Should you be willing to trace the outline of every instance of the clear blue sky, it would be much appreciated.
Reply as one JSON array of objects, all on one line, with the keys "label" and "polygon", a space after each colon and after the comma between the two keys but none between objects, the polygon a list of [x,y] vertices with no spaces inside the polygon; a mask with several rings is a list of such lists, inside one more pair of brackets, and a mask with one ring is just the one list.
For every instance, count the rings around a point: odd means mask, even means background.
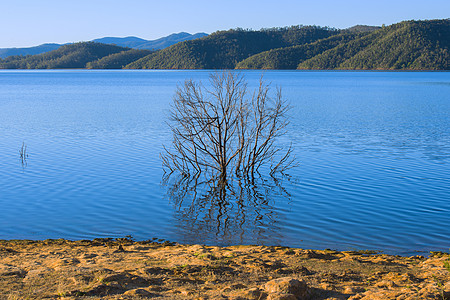
[{"label": "clear blue sky", "polygon": [[202,32],[210,33],[215,31],[238,27],[255,29],[303,24],[346,28],[357,24],[378,25],[384,24],[389,25],[403,20],[420,19],[441,19],[450,17],[450,0],[322,0],[249,0],[225,0],[221,1],[205,0],[86,0],[0,0],[1,15],[0,20],[0,48],[32,46],[48,42],[63,43],[67,42],[84,41],[107,36],[136,36],[147,39],[154,39],[174,33],[183,31],[191,33]]}]

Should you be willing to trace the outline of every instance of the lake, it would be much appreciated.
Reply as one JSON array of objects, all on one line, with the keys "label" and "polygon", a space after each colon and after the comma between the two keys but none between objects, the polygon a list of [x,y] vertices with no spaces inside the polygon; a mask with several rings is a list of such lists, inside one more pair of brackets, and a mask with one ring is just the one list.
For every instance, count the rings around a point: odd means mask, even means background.
[{"label": "lake", "polygon": [[[274,87],[281,86],[284,96],[292,105],[290,130],[282,142],[292,142],[298,166],[289,172],[290,176],[273,185],[262,179],[255,187],[241,189],[245,197],[230,197],[225,204],[209,197],[195,196],[193,190],[174,191],[174,181],[164,181],[159,154],[163,145],[170,145],[171,135],[166,123],[169,109],[177,85],[190,78],[207,82],[210,71],[158,71],[136,70],[105,71],[85,70],[13,71],[1,70],[0,79],[0,239],[42,239],[53,238],[86,239],[132,235],[138,241],[155,237],[177,242],[216,245],[247,244],[280,245],[305,248],[348,250],[355,249],[370,249],[392,254],[411,255],[432,250],[449,251],[450,242],[450,72],[386,72],[264,71],[264,77]],[[250,89],[256,88],[261,71],[243,71]],[[18,153],[23,143],[27,146],[28,157],[22,162]]]}]

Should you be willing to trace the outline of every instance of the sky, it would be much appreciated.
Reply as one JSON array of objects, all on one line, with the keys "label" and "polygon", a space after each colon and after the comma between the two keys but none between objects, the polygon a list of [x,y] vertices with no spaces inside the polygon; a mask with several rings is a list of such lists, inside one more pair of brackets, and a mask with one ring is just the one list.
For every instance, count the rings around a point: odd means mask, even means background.
[{"label": "sky", "polygon": [[405,20],[434,19],[450,18],[450,0],[444,0],[321,0],[248,0],[158,0],[0,0],[0,48],[35,46],[44,43],[61,43],[83,41],[109,36],[120,37],[135,36],[150,40],[166,36],[172,33],[183,32],[195,33],[200,32],[210,33],[237,27],[255,29],[296,25],[314,25],[344,28],[359,24],[372,25],[388,25]]}]

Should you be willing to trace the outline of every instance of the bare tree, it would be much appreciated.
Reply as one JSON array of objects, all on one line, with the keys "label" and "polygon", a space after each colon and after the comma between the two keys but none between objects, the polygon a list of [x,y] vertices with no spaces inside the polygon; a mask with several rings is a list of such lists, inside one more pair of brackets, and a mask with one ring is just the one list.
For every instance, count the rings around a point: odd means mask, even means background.
[{"label": "bare tree", "polygon": [[210,85],[207,89],[200,83],[188,79],[183,86],[178,86],[171,111],[169,125],[173,134],[173,141],[171,147],[165,147],[162,156],[164,170],[170,173],[178,171],[184,176],[198,177],[202,174],[210,174],[212,179],[224,184],[233,176],[254,178],[262,166],[267,166],[268,173],[282,172],[292,165],[292,148],[284,149],[276,143],[278,138],[286,133],[288,106],[281,96],[281,90],[277,89],[274,97],[269,96],[270,86],[261,77],[258,89],[249,97],[246,82],[241,74],[230,72],[210,74]]}]

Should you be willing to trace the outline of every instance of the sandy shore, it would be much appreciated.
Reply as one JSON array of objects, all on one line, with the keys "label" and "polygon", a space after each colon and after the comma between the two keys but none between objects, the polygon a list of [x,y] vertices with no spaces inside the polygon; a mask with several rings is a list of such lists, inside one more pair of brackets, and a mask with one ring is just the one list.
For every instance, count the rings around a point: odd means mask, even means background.
[{"label": "sandy shore", "polygon": [[434,253],[427,258],[422,256],[404,257],[364,252],[341,252],[329,250],[309,250],[282,247],[248,246],[214,247],[198,245],[183,245],[167,242],[134,242],[128,239],[96,239],[92,241],[47,240],[43,241],[0,241],[0,299],[145,299],[149,298],[184,299],[394,299],[450,299],[450,256],[446,253]]}]

